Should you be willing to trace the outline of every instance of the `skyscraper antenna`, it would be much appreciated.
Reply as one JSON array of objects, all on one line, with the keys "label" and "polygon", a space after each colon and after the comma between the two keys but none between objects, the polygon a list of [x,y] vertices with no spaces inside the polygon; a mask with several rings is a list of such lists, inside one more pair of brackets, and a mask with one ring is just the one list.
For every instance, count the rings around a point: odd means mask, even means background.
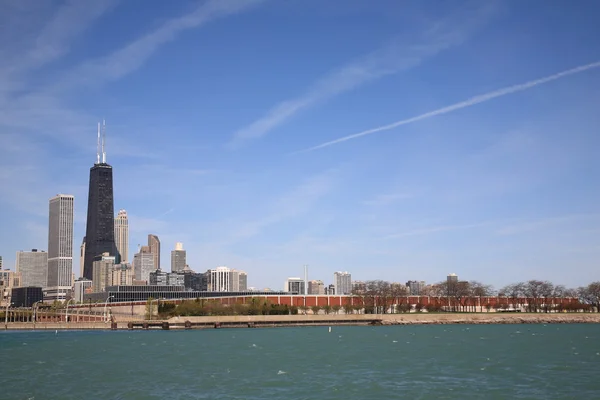
[{"label": "skyscraper antenna", "polygon": [[100,154],[101,150],[100,146],[100,123],[98,122],[97,141],[97,159],[96,164],[99,164],[100,162]]},{"label": "skyscraper antenna", "polygon": [[105,150],[106,142],[106,124],[104,119],[103,119],[102,138],[102,163],[105,164],[106,162],[106,148]]}]

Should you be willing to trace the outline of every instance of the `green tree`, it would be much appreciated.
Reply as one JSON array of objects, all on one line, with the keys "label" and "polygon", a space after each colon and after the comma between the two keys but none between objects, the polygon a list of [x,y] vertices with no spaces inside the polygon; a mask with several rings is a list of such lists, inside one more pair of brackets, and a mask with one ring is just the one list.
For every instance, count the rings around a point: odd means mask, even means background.
[{"label": "green tree", "polygon": [[338,314],[342,307],[339,305],[335,305],[333,306],[332,307],[332,311],[335,313],[333,314]]},{"label": "green tree", "polygon": [[321,307],[317,305],[313,305],[312,307],[311,305],[311,309],[314,315],[318,315],[321,309]]}]

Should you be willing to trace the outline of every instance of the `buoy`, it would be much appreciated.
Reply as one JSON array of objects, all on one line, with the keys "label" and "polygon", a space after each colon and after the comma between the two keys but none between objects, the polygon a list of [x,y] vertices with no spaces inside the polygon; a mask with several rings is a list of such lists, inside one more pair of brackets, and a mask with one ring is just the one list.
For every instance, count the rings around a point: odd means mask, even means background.
[{"label": "buoy", "polygon": [[330,334],[332,330],[331,325],[328,330],[329,332]]}]

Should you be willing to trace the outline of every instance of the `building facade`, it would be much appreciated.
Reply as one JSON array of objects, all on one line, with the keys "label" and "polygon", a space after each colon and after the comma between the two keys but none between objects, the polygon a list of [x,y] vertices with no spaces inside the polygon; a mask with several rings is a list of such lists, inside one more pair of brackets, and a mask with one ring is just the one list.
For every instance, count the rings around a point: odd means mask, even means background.
[{"label": "building facade", "polygon": [[80,247],[80,270],[79,277],[83,277],[84,275],[85,252],[85,239],[86,241],[85,235],[82,242],[82,243]]},{"label": "building facade", "polygon": [[305,283],[304,279],[295,277],[291,277],[286,280],[286,281],[284,285],[284,291],[294,294],[304,294],[305,292]]},{"label": "building facade", "polygon": [[160,245],[160,241],[157,235],[152,234],[148,234],[148,247],[150,248],[150,252],[153,254],[154,260],[154,265],[156,269],[160,269],[160,260],[161,254]]},{"label": "building facade", "polygon": [[308,294],[317,295],[324,295],[325,293],[325,287],[323,281],[319,280],[312,280],[308,282]]},{"label": "building facade", "polygon": [[115,266],[115,261],[116,257],[111,255],[107,251],[103,255],[93,262],[93,275],[92,284],[93,292],[100,292],[104,291],[106,287],[110,285],[112,277],[111,275],[114,264]]},{"label": "building facade", "polygon": [[47,283],[44,287],[48,289],[47,292],[50,296],[49,300],[64,300],[72,287],[73,259],[73,248],[74,240],[73,235],[74,203],[74,196],[70,195],[59,194],[49,200],[48,250]]},{"label": "building facade", "polygon": [[155,271],[154,261],[153,254],[148,252],[142,252],[140,249],[140,252],[135,254],[133,262],[134,274],[134,279],[138,281],[149,282],[150,273]]},{"label": "building facade", "polygon": [[92,292],[93,282],[94,281],[82,278],[74,282],[74,293],[73,298],[75,302],[80,303],[84,302],[84,295],[87,293]]},{"label": "building facade", "polygon": [[109,283],[108,281],[107,286],[132,285],[135,278],[134,268],[132,264],[124,263],[120,263],[113,266],[110,272]]},{"label": "building facade", "polygon": [[20,286],[24,286],[45,287],[47,283],[47,279],[48,253],[33,248],[30,252],[20,251],[16,253],[16,272],[21,276]]},{"label": "building facade", "polygon": [[20,286],[20,282],[19,275],[15,271],[7,270],[0,269],[0,307],[6,306],[8,302],[11,295],[12,288]]},{"label": "building facade", "polygon": [[43,292],[41,287],[28,286],[26,287],[17,287],[12,289],[11,294],[11,301],[13,307],[32,307],[35,303],[43,300]]},{"label": "building facade", "polygon": [[117,261],[120,263],[128,263],[129,261],[128,253],[129,247],[129,233],[128,216],[126,210],[119,210],[118,214],[114,221],[115,236],[115,243],[117,251],[120,257]]},{"label": "building facade", "polygon": [[206,275],[207,286],[206,290],[216,292],[238,292],[247,290],[247,274],[243,271],[229,268],[225,266],[220,266],[216,268],[207,271],[205,275]]},{"label": "building facade", "polygon": [[184,272],[186,265],[186,252],[183,248],[183,243],[176,243],[175,249],[171,253],[171,272]]},{"label": "building facade", "polygon": [[104,147],[104,133],[102,140],[102,151],[100,151],[100,124],[98,131],[99,145],[96,164],[90,170],[86,233],[86,240],[84,266],[84,277],[88,279],[93,279],[93,263],[96,258],[107,252],[118,260],[119,256],[116,247],[114,237],[115,232],[114,227],[114,206],[113,183],[113,169],[106,161],[106,155]]},{"label": "building facade", "polygon": [[351,274],[347,272],[341,272],[339,271],[334,273],[334,286],[336,295],[347,295],[352,293],[352,287]]},{"label": "building facade", "polygon": [[183,273],[171,272],[165,272],[159,269],[150,273],[149,282],[150,285],[167,286],[185,286],[185,277]]}]

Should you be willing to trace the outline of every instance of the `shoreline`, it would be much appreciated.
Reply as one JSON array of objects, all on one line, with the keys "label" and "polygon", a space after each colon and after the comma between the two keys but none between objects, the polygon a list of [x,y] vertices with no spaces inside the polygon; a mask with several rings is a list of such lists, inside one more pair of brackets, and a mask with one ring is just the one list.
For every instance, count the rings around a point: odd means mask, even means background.
[{"label": "shoreline", "polygon": [[400,314],[299,315],[233,316],[174,317],[167,320],[133,321],[123,320],[111,323],[93,322],[67,323],[63,322],[45,323],[28,323],[14,322],[0,328],[0,330],[33,330],[37,331],[60,330],[166,330],[226,328],[251,328],[309,326],[337,326],[344,325],[361,326],[424,325],[469,324],[565,324],[600,323],[600,313],[503,313],[492,312],[488,313],[422,313]]}]

